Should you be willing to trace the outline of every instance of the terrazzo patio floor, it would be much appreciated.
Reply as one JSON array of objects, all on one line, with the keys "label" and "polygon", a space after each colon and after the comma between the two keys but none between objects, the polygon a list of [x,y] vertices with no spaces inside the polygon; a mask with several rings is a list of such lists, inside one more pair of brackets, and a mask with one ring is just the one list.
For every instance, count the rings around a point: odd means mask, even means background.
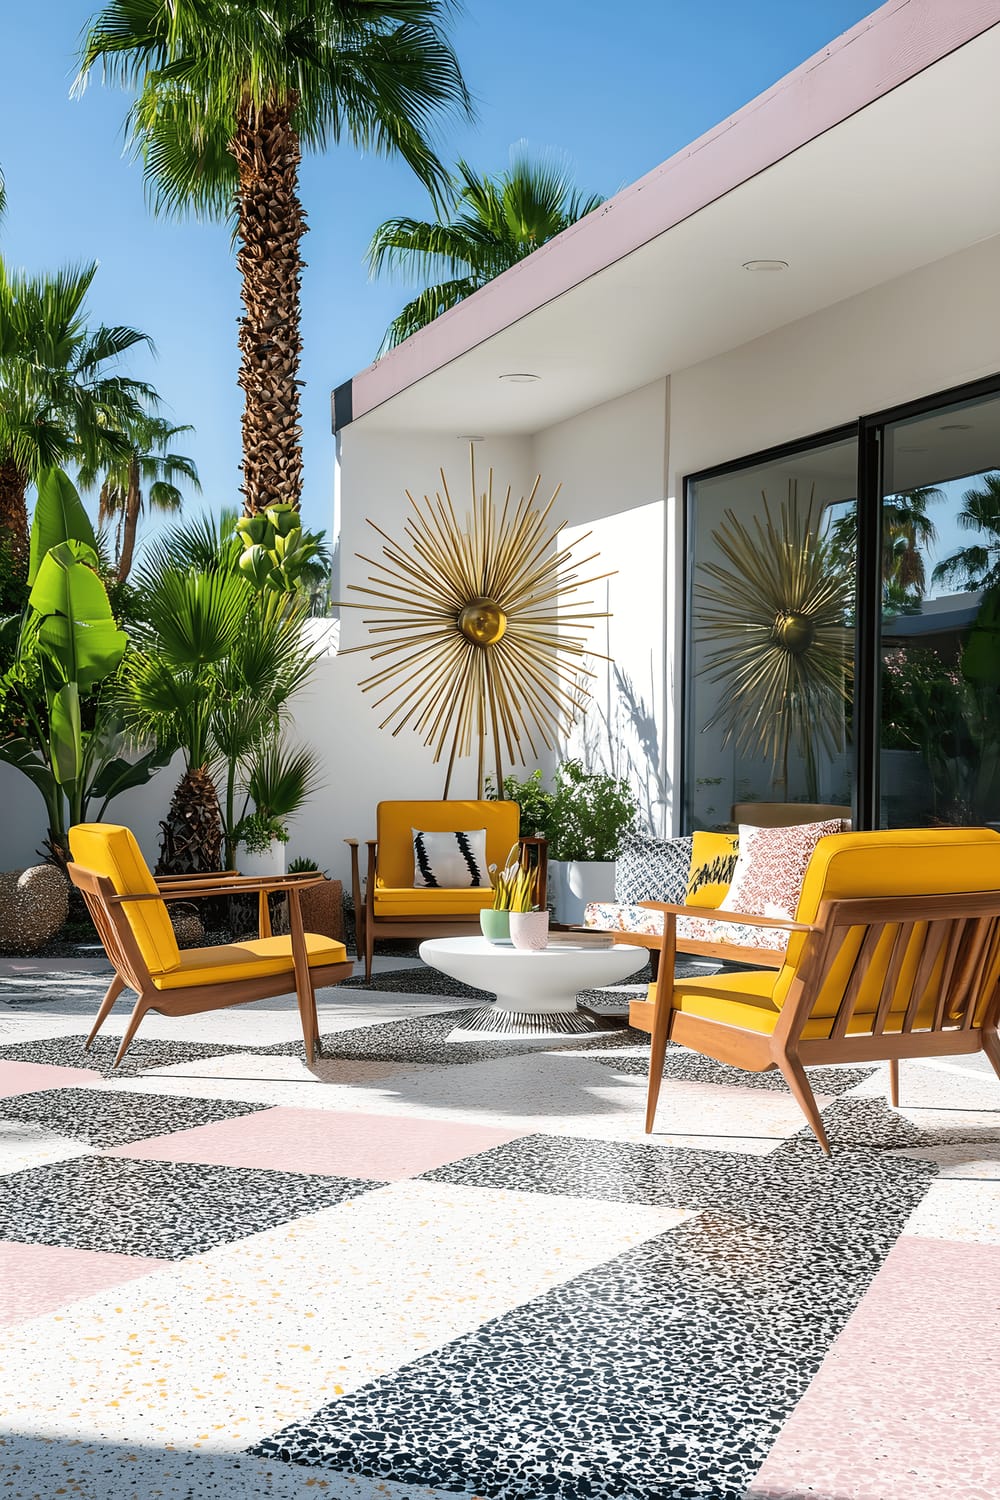
[{"label": "terrazzo patio floor", "polygon": [[824,1159],[776,1075],[751,1077],[672,1048],[654,1135],[642,1133],[646,1046],[628,1030],[550,1041],[471,1041],[460,1034],[472,1000],[416,985],[409,958],[381,990],[352,986],[318,996],[325,1056],[307,1068],[291,1000],[174,1021],[149,1016],[123,1070],[109,1066],[129,1008],[117,1006],[91,1055],[81,1045],[104,982],[100,960],[52,962],[9,960],[0,975],[0,1500],[256,1500],[427,1500],[443,1496],[515,1500],[996,1500],[1000,1450],[992,1409],[1000,1354],[1000,1085],[980,1058],[902,1065],[903,1108],[888,1108],[881,1069],[817,1069],[814,1082],[835,1153]]}]

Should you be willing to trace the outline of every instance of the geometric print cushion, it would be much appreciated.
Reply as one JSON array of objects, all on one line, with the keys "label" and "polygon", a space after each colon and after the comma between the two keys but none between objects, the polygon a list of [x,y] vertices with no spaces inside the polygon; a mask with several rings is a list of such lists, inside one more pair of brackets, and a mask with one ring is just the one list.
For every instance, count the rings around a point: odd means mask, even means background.
[{"label": "geometric print cushion", "polygon": [[772,828],[739,825],[739,855],[729,890],[720,905],[720,909],[764,916],[794,919],[807,867],[815,847],[821,838],[841,831],[840,819],[814,823]]},{"label": "geometric print cushion", "polygon": [[690,872],[684,900],[685,905],[709,908],[718,908],[729,889],[736,868],[739,849],[739,839],[737,835],[704,831],[694,833]]},{"label": "geometric print cushion", "polygon": [[432,832],[413,829],[414,871],[414,886],[450,889],[484,887],[490,883],[486,858],[486,830]]},{"label": "geometric print cushion", "polygon": [[692,856],[692,836],[661,840],[630,830],[622,839],[616,861],[615,882],[615,902],[629,906],[644,900],[662,901],[668,904],[683,904]]}]

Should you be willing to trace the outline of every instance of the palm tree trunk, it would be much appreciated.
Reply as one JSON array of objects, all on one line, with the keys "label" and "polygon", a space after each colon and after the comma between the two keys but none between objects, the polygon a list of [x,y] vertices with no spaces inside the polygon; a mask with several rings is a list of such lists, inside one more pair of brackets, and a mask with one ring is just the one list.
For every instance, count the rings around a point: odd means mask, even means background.
[{"label": "palm tree trunk", "polygon": [[0,540],[7,539],[15,572],[22,577],[27,577],[29,553],[29,535],[26,499],[27,477],[13,462],[8,459],[0,461]]},{"label": "palm tree trunk", "polygon": [[117,575],[119,583],[125,581],[132,566],[141,501],[139,466],[136,458],[132,457],[129,462],[127,491],[125,503],[121,549],[119,558]]},{"label": "palm tree trunk", "polygon": [[299,100],[293,96],[280,105],[258,108],[248,105],[241,110],[230,149],[239,170],[237,265],[242,279],[241,293],[245,311],[240,333],[241,367],[239,379],[245,398],[243,421],[243,495],[246,514],[254,515],[276,502],[300,506],[302,483],[302,456],[298,376],[301,351],[301,239],[307,228],[298,193],[299,138],[289,122]]}]

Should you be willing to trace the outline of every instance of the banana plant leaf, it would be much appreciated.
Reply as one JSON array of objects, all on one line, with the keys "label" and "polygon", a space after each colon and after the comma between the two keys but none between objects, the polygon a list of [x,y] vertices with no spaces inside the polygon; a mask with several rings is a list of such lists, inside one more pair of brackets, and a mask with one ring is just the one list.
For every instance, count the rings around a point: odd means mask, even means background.
[{"label": "banana plant leaf", "polygon": [[0,742],[0,760],[23,773],[47,799],[52,793],[55,786],[55,779],[48,763],[40,757],[37,749],[29,740],[19,737],[12,737]]},{"label": "banana plant leaf", "polygon": [[87,790],[88,798],[99,799],[105,804],[123,792],[146,784],[155,772],[168,764],[172,753],[170,748],[153,750],[133,761],[118,757],[103,763]]},{"label": "banana plant leaf", "polygon": [[56,780],[63,786],[77,781],[82,773],[84,752],[79,693],[77,682],[68,682],[49,695],[49,740],[51,761]]},{"label": "banana plant leaf", "polygon": [[51,677],[62,683],[75,683],[80,690],[90,688],[114,671],[124,655],[128,639],[116,625],[104,585],[96,571],[96,553],[86,544],[70,538],[52,547],[41,560],[28,604],[38,617],[37,638]]},{"label": "banana plant leaf", "polygon": [[64,541],[73,540],[86,544],[96,554],[96,538],[91,524],[74,485],[62,470],[51,467],[42,471],[37,483],[37,499],[31,528],[28,583],[34,584],[46,553]]}]

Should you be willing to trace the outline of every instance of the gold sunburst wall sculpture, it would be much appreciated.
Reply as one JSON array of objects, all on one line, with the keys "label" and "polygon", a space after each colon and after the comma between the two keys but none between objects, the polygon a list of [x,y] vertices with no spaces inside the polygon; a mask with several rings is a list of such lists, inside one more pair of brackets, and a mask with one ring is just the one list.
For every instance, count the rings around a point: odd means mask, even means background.
[{"label": "gold sunburst wall sculpture", "polygon": [[396,541],[369,518],[368,523],[383,541],[380,558],[355,555],[370,568],[366,583],[347,586],[365,599],[340,602],[370,612],[364,620],[372,639],[343,653],[367,651],[377,669],[359,683],[395,737],[410,727],[432,751],[435,764],[447,756],[444,796],[448,797],[458,759],[477,754],[477,796],[483,796],[488,740],[492,741],[491,772],[499,789],[515,762],[526,765],[525,746],[536,761],[542,747],[552,751],[590,701],[581,656],[600,656],[588,645],[586,632],[609,612],[589,610],[594,601],[578,598],[579,591],[612,574],[580,575],[599,555],[574,556],[591,532],[564,546],[558,540],[566,523],[551,520],[560,485],[545,506],[535,503],[542,477],[537,475],[529,493],[514,501],[510,485],[497,502],[492,467],[483,488],[477,486],[475,451],[470,447],[470,508],[460,521],[442,468],[440,490],[418,501],[408,489],[404,540]]},{"label": "gold sunburst wall sculpture", "polygon": [[724,689],[720,707],[704,727],[722,726],[724,744],[732,738],[740,751],[769,758],[774,781],[787,787],[791,747],[801,755],[810,799],[818,800],[817,749],[833,755],[843,748],[846,714],[851,698],[853,638],[847,623],[853,603],[853,579],[821,532],[816,518],[814,488],[803,510],[794,479],[776,518],[763,492],[763,519],[755,516],[751,528],[730,509],[711,536],[726,562],[700,564],[700,571],[710,579],[694,588],[700,639],[715,643],[699,670]]}]

